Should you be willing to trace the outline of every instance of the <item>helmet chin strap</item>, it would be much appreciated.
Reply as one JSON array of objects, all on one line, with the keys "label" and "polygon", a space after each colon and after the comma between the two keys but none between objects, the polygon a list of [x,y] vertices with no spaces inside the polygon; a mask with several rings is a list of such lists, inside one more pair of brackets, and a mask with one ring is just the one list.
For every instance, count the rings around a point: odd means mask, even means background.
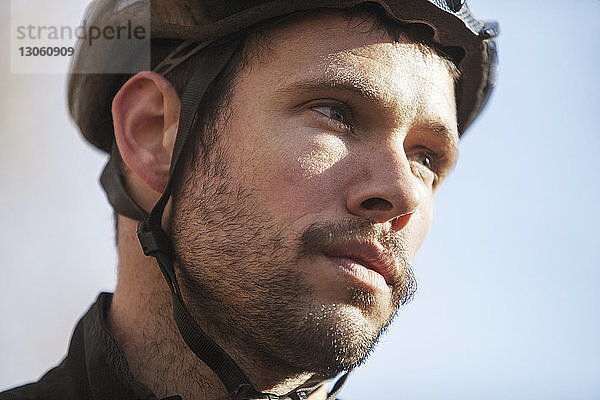
[{"label": "helmet chin strap", "polygon": [[[171,194],[174,171],[192,127],[195,113],[209,86],[230,61],[239,45],[241,40],[232,40],[205,50],[209,53],[202,59],[203,65],[196,69],[183,95],[177,135],[173,151],[169,180],[161,197],[148,216],[138,224],[137,234],[145,255],[155,257],[172,295],[173,313],[175,321],[180,333],[186,344],[198,358],[202,360],[218,377],[225,387],[230,397],[236,400],[257,400],[262,399],[297,400],[306,399],[312,388],[299,389],[285,396],[280,396],[258,392],[235,361],[203,331],[193,318],[183,300],[173,264],[173,250],[170,242],[161,225],[163,213]],[[336,383],[327,400],[334,399],[347,377],[347,372]]]}]

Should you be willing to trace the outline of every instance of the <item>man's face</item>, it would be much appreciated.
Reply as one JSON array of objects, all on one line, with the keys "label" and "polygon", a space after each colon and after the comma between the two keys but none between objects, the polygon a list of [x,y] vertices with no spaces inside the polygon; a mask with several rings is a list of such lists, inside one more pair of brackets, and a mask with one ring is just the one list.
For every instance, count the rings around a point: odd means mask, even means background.
[{"label": "man's face", "polygon": [[362,19],[348,19],[333,12],[297,22],[273,32],[268,48],[237,76],[226,119],[218,124],[218,143],[205,160],[197,162],[192,171],[188,171],[179,192],[175,196],[172,229],[186,300],[200,324],[229,351],[251,353],[253,358],[291,372],[311,371],[331,375],[360,363],[366,357],[400,305],[410,298],[415,288],[409,263],[424,239],[430,225],[434,190],[455,163],[457,139],[453,76],[438,56],[424,53],[418,45],[402,40],[397,42]]}]

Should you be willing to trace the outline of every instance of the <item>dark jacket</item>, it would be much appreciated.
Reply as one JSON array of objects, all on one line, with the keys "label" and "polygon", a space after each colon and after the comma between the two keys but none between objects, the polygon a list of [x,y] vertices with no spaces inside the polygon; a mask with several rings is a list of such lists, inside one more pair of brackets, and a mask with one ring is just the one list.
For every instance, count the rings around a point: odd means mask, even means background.
[{"label": "dark jacket", "polygon": [[[155,394],[142,384],[134,379],[128,367],[127,361],[115,339],[106,327],[105,319],[112,300],[112,293],[101,293],[96,301],[78,323],[74,331],[66,358],[56,367],[49,371],[37,382],[14,388],[0,394],[0,400],[122,400],[158,400]],[[161,400],[181,400],[180,396],[174,395]],[[309,390],[317,389],[318,385]]]},{"label": "dark jacket", "polygon": [[103,292],[78,323],[74,331],[66,358],[56,367],[47,372],[39,381],[9,390],[0,394],[0,400],[42,399],[47,400],[111,400],[124,399],[131,400],[146,399],[158,399],[148,388],[134,379],[128,367],[127,362],[116,341],[107,328],[105,322],[106,314],[111,304],[112,294]]}]

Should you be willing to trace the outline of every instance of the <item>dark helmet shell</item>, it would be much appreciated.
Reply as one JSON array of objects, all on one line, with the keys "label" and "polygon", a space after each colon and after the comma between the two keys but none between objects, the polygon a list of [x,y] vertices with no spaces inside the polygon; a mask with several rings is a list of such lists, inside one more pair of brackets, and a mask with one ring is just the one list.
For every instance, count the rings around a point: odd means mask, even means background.
[{"label": "dark helmet shell", "polygon": [[[151,38],[194,40],[207,43],[215,41],[264,21],[296,12],[320,8],[349,8],[367,2],[359,0],[252,0],[114,0],[94,0],[88,9],[86,24],[102,26],[109,20],[112,24],[151,15]],[[381,6],[389,17],[401,23],[419,23],[427,25],[433,29],[433,40],[441,47],[459,49],[464,56],[456,63],[461,75],[456,94],[459,131],[461,135],[479,114],[487,102],[494,86],[497,67],[496,45],[497,25],[484,23],[474,18],[464,0],[370,0]],[[128,75],[105,73],[82,73],[87,65],[108,66],[117,62],[132,72],[148,68],[136,65],[144,50],[133,48],[124,49],[117,46],[90,46],[86,40],[79,40],[73,61],[69,80],[68,101],[72,117],[87,140],[100,149],[109,152],[113,141],[113,131],[110,105],[114,96]]]}]

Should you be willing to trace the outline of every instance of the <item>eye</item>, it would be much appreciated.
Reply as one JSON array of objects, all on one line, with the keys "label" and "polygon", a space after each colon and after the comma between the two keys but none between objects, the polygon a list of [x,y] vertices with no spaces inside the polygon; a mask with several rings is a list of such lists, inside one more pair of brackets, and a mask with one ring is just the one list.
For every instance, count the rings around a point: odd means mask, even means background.
[{"label": "eye", "polygon": [[347,132],[352,132],[353,128],[351,123],[350,112],[345,109],[341,106],[333,105],[320,105],[310,108],[323,116],[327,118],[327,123],[331,125],[334,129],[341,130]]},{"label": "eye", "polygon": [[439,160],[434,153],[427,149],[419,148],[407,155],[412,166],[413,172],[430,185],[435,186],[439,178]]},{"label": "eye", "polygon": [[426,153],[421,153],[417,158],[416,156],[417,160],[416,161],[420,162],[423,166],[433,171],[433,165],[432,156],[431,156]]},{"label": "eye", "polygon": [[437,172],[438,163],[437,162],[438,159],[435,154],[430,151],[426,149],[418,149],[413,152],[407,156],[410,161],[420,164],[420,166],[428,169],[433,172]]}]

